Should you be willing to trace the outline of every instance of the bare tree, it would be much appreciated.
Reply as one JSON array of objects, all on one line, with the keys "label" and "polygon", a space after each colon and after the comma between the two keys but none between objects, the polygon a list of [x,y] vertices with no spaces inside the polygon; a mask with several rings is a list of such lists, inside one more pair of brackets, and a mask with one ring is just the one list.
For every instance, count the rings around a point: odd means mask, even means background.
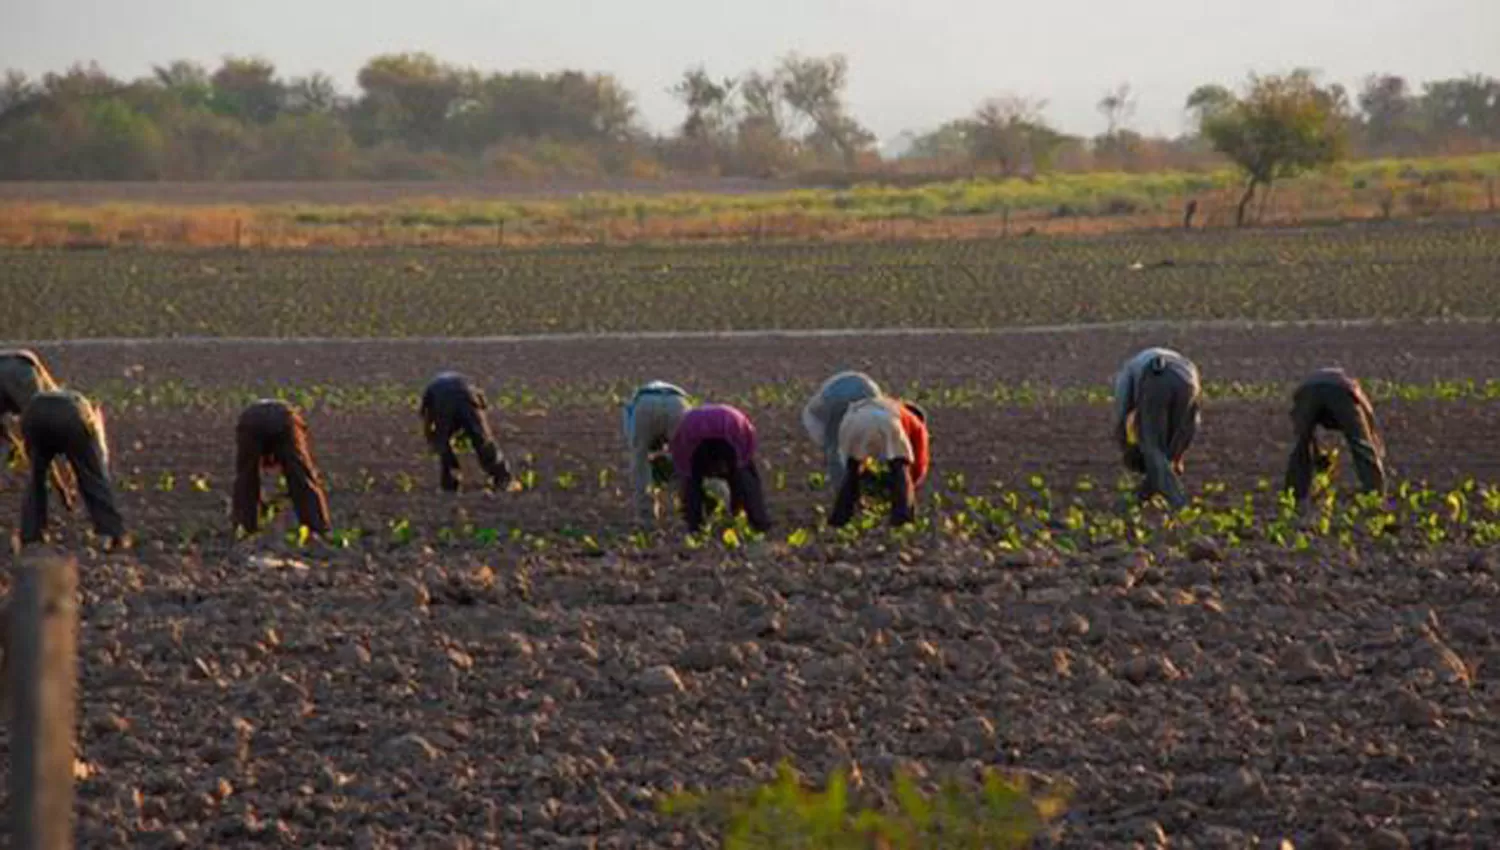
[{"label": "bare tree", "polygon": [[1098,102],[1096,108],[1106,120],[1106,138],[1114,138],[1120,130],[1126,127],[1133,118],[1137,107],[1137,101],[1130,84],[1125,81],[1104,94]]},{"label": "bare tree", "polygon": [[1050,164],[1052,156],[1065,138],[1047,124],[1042,113],[1048,101],[1010,94],[989,98],[979,106],[968,123],[968,136],[972,156],[976,162],[996,165],[1002,174],[1014,175],[1027,168],[1042,170]]}]

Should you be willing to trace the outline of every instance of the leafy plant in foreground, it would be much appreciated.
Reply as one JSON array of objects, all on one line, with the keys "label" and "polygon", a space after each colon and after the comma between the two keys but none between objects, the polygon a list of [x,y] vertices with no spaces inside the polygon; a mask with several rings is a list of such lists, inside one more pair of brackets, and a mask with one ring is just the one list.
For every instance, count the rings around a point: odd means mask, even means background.
[{"label": "leafy plant in foreground", "polygon": [[725,850],[864,850],[873,846],[890,850],[926,850],[930,848],[969,848],[995,850],[1023,847],[1065,808],[1066,791],[1033,792],[1026,783],[1008,779],[993,771],[987,771],[977,789],[951,779],[932,792],[924,792],[910,776],[897,772],[892,789],[893,804],[882,808],[861,806],[850,793],[848,778],[841,770],[832,774],[823,788],[806,788],[791,765],[783,762],[773,781],[745,790],[673,794],[661,806],[666,815],[703,817],[720,829]]}]

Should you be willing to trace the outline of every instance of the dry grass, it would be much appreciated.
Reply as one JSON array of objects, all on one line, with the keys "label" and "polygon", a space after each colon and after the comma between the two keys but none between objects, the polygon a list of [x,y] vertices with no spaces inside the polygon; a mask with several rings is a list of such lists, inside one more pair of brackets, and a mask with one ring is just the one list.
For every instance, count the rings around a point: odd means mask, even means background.
[{"label": "dry grass", "polygon": [[[977,204],[963,193],[995,192],[995,185],[957,184],[913,189],[911,197],[871,191],[738,192],[675,194],[582,194],[571,199],[533,195],[478,199],[449,185],[449,194],[394,194],[372,183],[365,204],[355,204],[359,187],[342,183],[336,205],[308,205],[284,185],[252,202],[235,187],[223,187],[231,203],[213,204],[211,187],[163,185],[156,196],[143,184],[119,194],[101,186],[101,196],[133,199],[125,202],[85,200],[86,193],[40,187],[31,201],[22,186],[0,193],[0,246],[89,248],[138,247],[346,248],[382,246],[508,246],[705,242],[979,238],[1033,235],[1079,235],[1181,227],[1187,202],[1198,203],[1195,227],[1231,227],[1239,191],[1222,175],[1214,175],[1218,187],[1171,193],[1101,175],[1097,186],[1062,185],[1056,198],[1036,191],[1014,205],[990,195]],[[1496,211],[1496,179],[1489,169],[1427,160],[1421,167],[1396,163],[1374,179],[1333,176],[1284,183],[1255,207],[1257,223],[1269,225],[1432,216]],[[307,198],[325,198],[309,185]]]}]

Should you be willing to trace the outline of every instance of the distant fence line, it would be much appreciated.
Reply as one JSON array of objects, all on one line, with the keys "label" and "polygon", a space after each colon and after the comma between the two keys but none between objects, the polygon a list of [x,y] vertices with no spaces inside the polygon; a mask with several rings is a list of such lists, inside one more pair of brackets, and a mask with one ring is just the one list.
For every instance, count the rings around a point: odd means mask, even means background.
[{"label": "distant fence line", "polygon": [[[683,242],[969,238],[1086,235],[1136,230],[1232,228],[1238,191],[1226,189],[1180,195],[1143,210],[1138,202],[1102,192],[1092,208],[1065,204],[1006,207],[969,214],[873,214],[864,210],[758,211],[707,207],[699,214],[654,210],[647,200],[598,212],[541,216],[509,215],[499,212],[456,216],[442,208],[361,208],[346,215],[297,212],[279,207],[151,206],[119,208],[107,206],[60,206],[0,200],[0,246],[85,249],[144,247],[209,247],[254,249],[381,246],[530,247],[553,245],[620,245]],[[1500,212],[1500,186],[1490,177],[1461,183],[1326,191],[1304,187],[1274,188],[1252,203],[1251,223],[1266,227],[1335,221],[1415,219]]]}]

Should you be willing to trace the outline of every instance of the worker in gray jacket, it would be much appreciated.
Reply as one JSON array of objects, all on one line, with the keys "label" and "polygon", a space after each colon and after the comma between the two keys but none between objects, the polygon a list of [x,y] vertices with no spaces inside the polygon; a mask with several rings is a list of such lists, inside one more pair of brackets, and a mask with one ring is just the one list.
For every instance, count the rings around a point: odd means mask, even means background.
[{"label": "worker in gray jacket", "polygon": [[856,371],[844,371],[835,374],[827,379],[803,408],[801,420],[810,438],[821,447],[824,455],[828,485],[837,492],[842,487],[845,465],[838,446],[840,425],[849,406],[857,401],[881,397],[882,391],[878,384],[866,374]]},{"label": "worker in gray jacket", "polygon": [[1201,386],[1197,367],[1180,353],[1166,348],[1154,347],[1143,350],[1125,362],[1114,381],[1114,432],[1127,468],[1145,475],[1137,494],[1143,502],[1160,493],[1175,509],[1186,505],[1188,500],[1180,480],[1183,469],[1183,458],[1192,443],[1199,423]]},{"label": "worker in gray jacket", "polygon": [[[28,458],[19,428],[19,420],[26,406],[37,393],[57,389],[58,385],[38,355],[30,349],[0,350],[0,447],[8,445],[12,460],[25,464]],[[54,464],[49,472],[65,509],[72,511],[74,503],[73,486],[62,465]]]},{"label": "worker in gray jacket", "polygon": [[115,504],[108,471],[108,450],[103,413],[81,394],[69,390],[53,389],[39,392],[33,396],[21,416],[21,429],[26,449],[32,461],[29,484],[23,502],[21,524],[22,544],[42,542],[47,523],[48,471],[56,460],[66,459],[77,479],[82,498],[96,533],[117,546],[125,542],[124,522]]},{"label": "worker in gray jacket", "polygon": [[656,501],[651,492],[652,485],[665,485],[671,482],[673,475],[670,443],[679,423],[693,404],[687,392],[679,386],[662,381],[651,381],[637,388],[623,409],[623,433],[629,459],[633,508],[640,521],[649,523],[656,518]]},{"label": "worker in gray jacket", "polygon": [[1313,373],[1294,391],[1292,417],[1296,434],[1296,441],[1287,468],[1285,485],[1300,503],[1308,497],[1315,471],[1332,467],[1333,454],[1319,446],[1316,437],[1317,427],[1339,430],[1343,434],[1352,455],[1356,474],[1363,489],[1370,492],[1384,492],[1386,477],[1384,444],[1379,432],[1373,406],[1357,380],[1338,368],[1324,368]]}]

